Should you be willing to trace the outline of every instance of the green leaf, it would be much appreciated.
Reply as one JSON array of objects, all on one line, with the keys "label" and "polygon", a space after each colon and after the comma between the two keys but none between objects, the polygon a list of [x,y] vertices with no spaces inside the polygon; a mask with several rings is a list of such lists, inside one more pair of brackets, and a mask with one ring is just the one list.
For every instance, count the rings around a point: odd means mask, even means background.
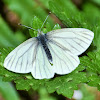
[{"label": "green leaf", "polygon": [[58,99],[53,96],[49,94],[48,93],[46,89],[44,88],[40,88],[39,91],[40,99],[38,100],[56,100]]},{"label": "green leaf", "polygon": [[[96,88],[92,88],[92,90],[91,87],[85,84],[81,84],[80,87],[80,91],[81,91],[83,96],[81,100],[95,100],[97,96],[96,96],[95,92],[97,91]],[[92,91],[89,90],[91,89]]]},{"label": "green leaf", "polygon": [[[99,44],[100,38],[100,33],[99,35],[100,31],[100,18],[99,13],[100,9],[96,6],[90,3],[87,3],[87,4],[83,6],[83,11],[84,9],[85,16],[88,21],[87,25],[88,23],[90,27],[90,28],[94,33],[94,41],[93,42],[94,44],[97,48],[97,50],[100,50],[100,44],[99,46],[100,42]],[[92,16],[92,17],[91,18],[91,16]]]},{"label": "green leaf", "polygon": [[[41,18],[41,20],[43,20],[44,22],[45,17],[49,14],[44,10],[49,8],[48,7],[47,5],[45,8],[45,9],[41,7],[39,3],[33,0],[26,0],[28,1],[24,0],[19,1],[21,0],[13,0],[15,1],[11,0],[10,1],[9,3],[9,0],[4,0],[4,2],[12,12],[16,14],[18,18],[19,16],[20,19],[22,24],[29,25],[31,25],[31,21],[33,17],[33,16],[37,16]],[[51,19],[47,20],[50,21],[48,22],[52,24],[50,25],[53,25],[53,21]],[[46,0],[45,2],[47,2]]]},{"label": "green leaf", "polygon": [[[3,98],[6,100],[19,100],[19,97],[17,92],[14,88],[11,83],[5,82],[3,82],[1,76],[0,79],[0,94],[2,94]],[[8,89],[9,91],[10,92],[7,91]]]},{"label": "green leaf", "polygon": [[38,33],[37,29],[38,31],[41,27],[43,23],[38,17],[34,16],[33,20],[32,21],[32,28],[36,30],[37,31],[35,31],[31,29],[30,28],[30,33],[31,37],[36,37]]},{"label": "green leaf", "polygon": [[96,52],[94,52],[88,53],[88,57],[86,56],[81,59],[82,64],[85,66],[86,66],[87,75],[88,81],[88,85],[96,87],[100,90],[100,75],[99,77],[100,73],[100,51]]},{"label": "green leaf", "polygon": [[[49,3],[50,7],[49,7],[52,12],[56,14],[56,15],[62,22],[63,23],[68,27],[75,27],[73,28],[78,27],[82,27],[82,25],[80,24],[83,24],[79,21],[84,20],[82,16],[81,15],[81,14],[75,6],[76,5],[72,4],[71,0],[66,0],[68,1],[64,0],[66,1],[57,0],[53,0],[55,1],[50,1]],[[84,23],[85,25],[85,22]]]},{"label": "green leaf", "polygon": [[12,47],[14,47],[18,45],[20,43],[14,34],[12,30],[8,27],[7,23],[5,23],[5,22],[1,16],[0,17],[0,47],[9,47],[7,46]]},{"label": "green leaf", "polygon": [[46,86],[47,84],[47,88],[49,92],[49,93],[53,93],[53,92],[57,91],[58,94],[61,94],[67,97],[71,98],[73,95],[74,90],[77,90],[78,89],[77,85],[81,83],[83,83],[87,81],[86,74],[83,72],[77,72],[77,68],[75,71],[70,74],[58,77],[57,77],[53,80],[52,80],[49,82],[47,82]]},{"label": "green leaf", "polygon": [[100,5],[100,0],[90,0],[93,1],[95,3]]}]

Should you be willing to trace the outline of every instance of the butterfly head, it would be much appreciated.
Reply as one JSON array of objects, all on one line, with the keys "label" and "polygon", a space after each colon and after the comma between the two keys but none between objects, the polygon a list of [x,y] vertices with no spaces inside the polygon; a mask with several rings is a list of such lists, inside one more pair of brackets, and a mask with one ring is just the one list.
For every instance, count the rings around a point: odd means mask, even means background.
[{"label": "butterfly head", "polygon": [[40,29],[36,30],[38,31],[38,35],[44,34],[43,33]]}]

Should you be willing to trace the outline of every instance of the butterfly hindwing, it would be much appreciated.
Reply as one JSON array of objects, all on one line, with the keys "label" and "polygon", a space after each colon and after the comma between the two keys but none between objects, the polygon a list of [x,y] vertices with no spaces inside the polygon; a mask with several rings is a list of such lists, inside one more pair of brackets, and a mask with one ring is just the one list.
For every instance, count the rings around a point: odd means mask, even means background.
[{"label": "butterfly hindwing", "polygon": [[76,68],[79,64],[80,62],[78,56],[72,54],[68,51],[67,51],[62,48],[61,48],[54,43],[52,42],[50,43],[49,41],[49,46],[53,59],[53,69],[55,73],[60,74],[67,74],[71,72],[75,69],[76,69]]},{"label": "butterfly hindwing", "polygon": [[41,44],[40,44],[37,49],[36,58],[36,60],[34,62],[33,67],[31,72],[34,78],[37,79],[44,79],[44,78],[48,79],[53,77],[54,75],[53,65],[52,67],[51,64],[50,64],[44,49],[43,48]]}]

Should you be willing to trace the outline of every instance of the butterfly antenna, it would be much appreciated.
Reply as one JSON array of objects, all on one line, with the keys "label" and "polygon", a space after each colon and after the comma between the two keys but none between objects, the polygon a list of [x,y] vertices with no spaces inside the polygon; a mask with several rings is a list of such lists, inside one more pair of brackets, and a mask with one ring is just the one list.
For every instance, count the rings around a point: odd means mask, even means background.
[{"label": "butterfly antenna", "polygon": [[34,29],[31,27],[29,27],[25,25],[19,23],[18,25],[26,27],[26,28],[38,31],[39,30]]},{"label": "butterfly antenna", "polygon": [[50,11],[43,23],[40,29],[40,31],[43,27],[46,21],[51,13]]}]

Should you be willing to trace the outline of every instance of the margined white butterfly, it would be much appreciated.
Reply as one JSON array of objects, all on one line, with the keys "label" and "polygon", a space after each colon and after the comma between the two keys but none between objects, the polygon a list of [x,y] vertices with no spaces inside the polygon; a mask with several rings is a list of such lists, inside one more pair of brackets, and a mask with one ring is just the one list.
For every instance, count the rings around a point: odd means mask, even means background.
[{"label": "margined white butterfly", "polygon": [[[94,35],[95,34],[91,31],[87,29],[81,28],[66,28],[62,29],[59,29],[51,31],[46,34],[44,34],[41,30],[38,30],[38,36],[29,39],[24,42],[17,47],[10,53],[8,55],[5,59],[4,63],[4,67],[9,70],[18,73],[30,73],[31,71],[32,76],[36,79],[44,79],[44,78],[48,79],[53,77],[55,73],[62,75],[70,73],[78,66],[80,62],[78,56],[79,55],[86,51],[86,50],[90,45],[93,39]],[[49,16],[47,16],[41,28],[42,28],[48,17]],[[33,28],[27,27],[29,28],[34,30]]]}]

